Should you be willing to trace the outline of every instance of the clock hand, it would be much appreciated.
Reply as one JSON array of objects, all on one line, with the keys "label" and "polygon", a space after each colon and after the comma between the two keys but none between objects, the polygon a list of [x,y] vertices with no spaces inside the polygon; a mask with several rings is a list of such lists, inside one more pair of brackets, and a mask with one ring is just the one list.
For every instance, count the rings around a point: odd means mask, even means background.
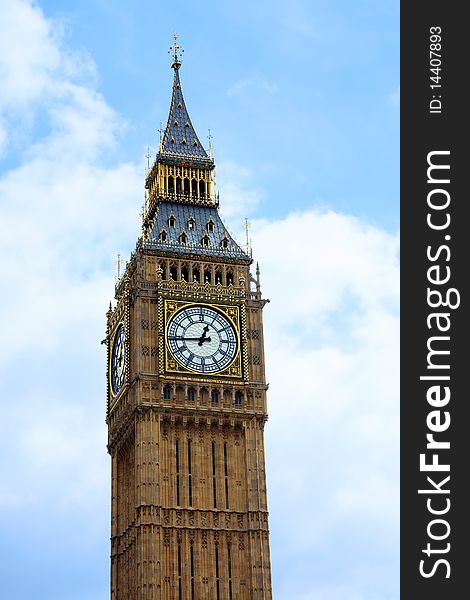
[{"label": "clock hand", "polygon": [[[196,341],[200,342],[201,341],[201,337],[169,337],[168,340],[173,341],[181,340],[184,341]],[[211,340],[210,336],[209,338],[204,338],[203,341],[207,341],[210,342]]]},{"label": "clock hand", "polygon": [[210,327],[206,324],[203,330],[203,332],[200,338],[199,339],[199,346],[202,346],[205,340],[206,340],[206,336],[208,332],[209,328]]}]

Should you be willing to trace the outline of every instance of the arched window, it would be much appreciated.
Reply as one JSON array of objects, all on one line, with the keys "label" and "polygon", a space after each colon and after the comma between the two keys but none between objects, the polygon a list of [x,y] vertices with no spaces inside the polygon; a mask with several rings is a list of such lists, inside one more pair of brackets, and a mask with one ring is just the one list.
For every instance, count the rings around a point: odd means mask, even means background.
[{"label": "arched window", "polygon": [[205,182],[202,180],[200,180],[199,183],[199,194],[201,198],[205,197],[206,189]]},{"label": "arched window", "polygon": [[180,177],[177,177],[176,180],[176,192],[177,194],[181,194],[182,188],[182,182]]},{"label": "arched window", "polygon": [[169,194],[173,194],[174,192],[174,178],[173,176],[169,176],[168,179],[168,190]]},{"label": "arched window", "polygon": [[237,391],[235,394],[235,398],[234,402],[235,406],[242,406],[243,400],[243,395],[241,391]]},{"label": "arched window", "polygon": [[169,227],[175,227],[176,221],[175,217],[172,215],[171,215],[168,220],[168,223]]},{"label": "arched window", "polygon": [[189,281],[189,273],[188,268],[187,266],[183,266],[181,269],[181,279],[184,281]]},{"label": "arched window", "polygon": [[201,240],[201,244],[206,247],[208,247],[210,243],[210,240],[208,236],[206,234]]},{"label": "arched window", "polygon": [[165,230],[162,230],[159,235],[159,240],[162,241],[166,241],[168,236]]},{"label": "arched window", "polygon": [[217,404],[219,401],[219,391],[215,389],[211,391],[211,401],[213,404]]},{"label": "arched window", "polygon": [[164,399],[171,399],[171,386],[168,384],[164,385],[163,394]]},{"label": "arched window", "polygon": [[191,183],[192,197],[195,198],[197,197],[197,192],[198,188],[197,184],[197,180],[193,178]]},{"label": "arched window", "polygon": [[228,248],[228,243],[229,243],[227,238],[225,236],[221,241],[220,243],[223,249],[224,248]]},{"label": "arched window", "polygon": [[227,272],[227,285],[233,285],[234,278],[233,275],[233,271],[232,269],[228,269]]},{"label": "arched window", "polygon": [[207,227],[207,231],[212,232],[214,231],[214,222],[211,220],[210,219],[206,226]]},{"label": "arched window", "polygon": [[183,231],[179,237],[179,239],[180,243],[185,244],[187,243],[187,236]]},{"label": "arched window", "polygon": [[170,268],[170,278],[176,281],[177,279],[177,269],[175,265],[171,265]]},{"label": "arched window", "polygon": [[188,401],[194,401],[195,399],[195,389],[193,388],[189,388],[188,391]]},{"label": "arched window", "polygon": [[193,218],[190,218],[188,221],[187,226],[189,230],[194,229],[195,225],[195,222]]},{"label": "arched window", "polygon": [[196,282],[200,282],[200,272],[198,267],[194,267],[193,270],[193,281]]},{"label": "arched window", "polygon": [[188,196],[189,196],[190,192],[190,183],[189,179],[185,178],[184,181],[184,194]]},{"label": "arched window", "polygon": [[208,267],[207,266],[204,270],[204,283],[212,283],[212,278],[211,269]]}]

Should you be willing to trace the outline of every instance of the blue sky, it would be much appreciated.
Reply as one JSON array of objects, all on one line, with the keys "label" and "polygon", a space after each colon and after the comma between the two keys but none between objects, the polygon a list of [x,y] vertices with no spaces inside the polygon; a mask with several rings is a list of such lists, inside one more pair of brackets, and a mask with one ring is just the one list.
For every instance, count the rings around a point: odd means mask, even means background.
[{"label": "blue sky", "polygon": [[222,213],[231,231],[243,243],[243,220],[248,215],[255,259],[260,261],[263,292],[272,300],[265,310],[270,415],[266,435],[274,596],[279,600],[389,600],[398,597],[398,139],[399,128],[398,3],[390,1],[188,2],[182,4],[118,1],[55,1],[0,0],[0,255],[4,293],[0,297],[0,374],[4,387],[0,433],[0,591],[8,600],[97,600],[108,596],[109,471],[104,420],[104,315],[114,287],[114,259],[117,252],[127,257],[138,237],[147,144],[154,153],[160,122],[166,123],[173,79],[168,51],[175,28],[183,48],[182,86],[191,117],[202,142],[209,127],[213,135]]}]

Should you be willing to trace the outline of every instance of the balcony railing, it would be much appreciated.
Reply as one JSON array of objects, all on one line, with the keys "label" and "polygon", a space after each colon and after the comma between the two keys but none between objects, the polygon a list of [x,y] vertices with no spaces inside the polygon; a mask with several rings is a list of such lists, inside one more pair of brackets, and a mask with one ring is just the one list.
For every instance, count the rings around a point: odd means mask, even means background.
[{"label": "balcony railing", "polygon": [[183,204],[194,204],[202,206],[213,206],[217,208],[219,207],[219,195],[217,194],[207,195],[209,194],[198,195],[180,192],[163,190],[157,187],[150,193],[150,201],[162,202],[166,201]]},{"label": "balcony railing", "polygon": [[184,243],[170,240],[146,240],[143,244],[144,247],[148,249],[162,249],[177,253],[183,252],[192,254],[194,253],[221,256],[225,256],[229,258],[247,259],[251,260],[251,258],[240,249],[235,249],[225,248],[221,246],[203,246],[199,244]]}]

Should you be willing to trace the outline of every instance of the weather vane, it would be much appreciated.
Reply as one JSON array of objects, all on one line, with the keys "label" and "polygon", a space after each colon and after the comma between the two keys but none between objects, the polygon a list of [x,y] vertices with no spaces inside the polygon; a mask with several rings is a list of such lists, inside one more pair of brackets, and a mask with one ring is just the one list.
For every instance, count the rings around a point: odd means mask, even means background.
[{"label": "weather vane", "polygon": [[178,37],[176,31],[173,34],[173,44],[170,48],[169,54],[171,51],[173,58],[173,62],[172,66],[176,68],[180,66],[181,62],[180,61],[181,56],[184,51],[181,47],[177,42]]}]

